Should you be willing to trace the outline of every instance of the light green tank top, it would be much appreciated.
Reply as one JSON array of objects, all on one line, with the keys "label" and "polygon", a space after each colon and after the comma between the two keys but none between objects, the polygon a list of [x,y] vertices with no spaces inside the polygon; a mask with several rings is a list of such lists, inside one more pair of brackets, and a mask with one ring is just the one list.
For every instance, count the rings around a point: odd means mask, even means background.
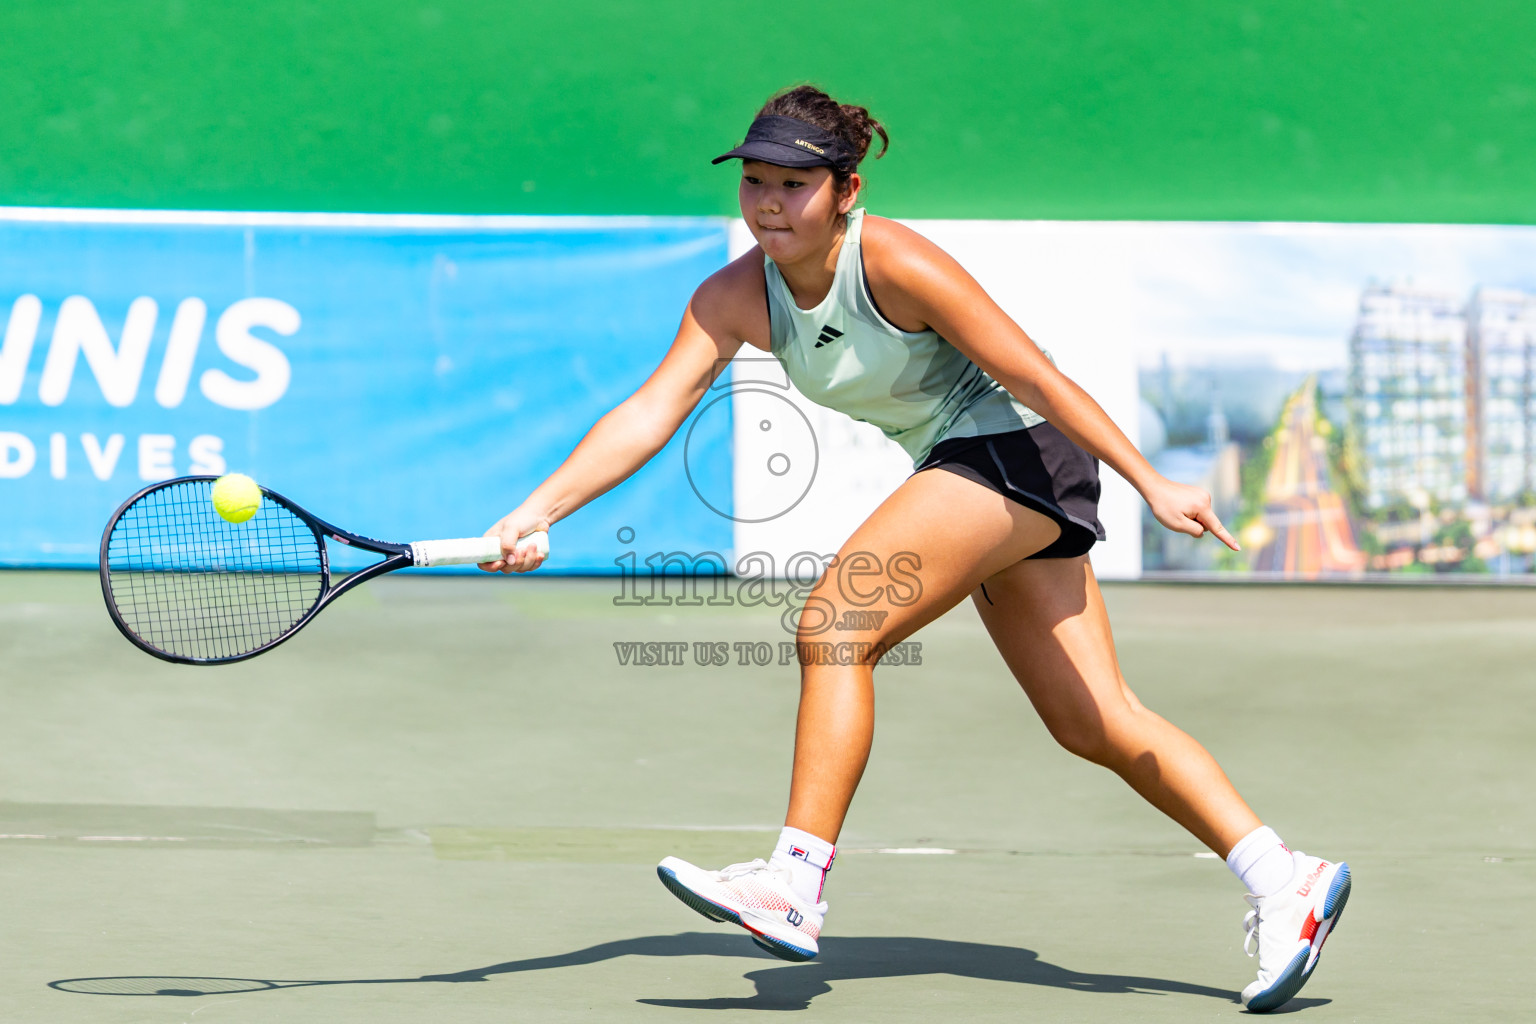
[{"label": "light green tank top", "polygon": [[933,330],[907,333],[886,321],[875,305],[865,276],[860,244],[863,208],[848,214],[846,232],[838,258],[833,285],[825,299],[813,309],[800,309],[772,259],[764,256],[773,353],[796,388],[810,400],[876,426],[903,447],[917,465],[940,440],[1009,431],[1034,426],[1045,419],[1019,402],[977,365]]}]

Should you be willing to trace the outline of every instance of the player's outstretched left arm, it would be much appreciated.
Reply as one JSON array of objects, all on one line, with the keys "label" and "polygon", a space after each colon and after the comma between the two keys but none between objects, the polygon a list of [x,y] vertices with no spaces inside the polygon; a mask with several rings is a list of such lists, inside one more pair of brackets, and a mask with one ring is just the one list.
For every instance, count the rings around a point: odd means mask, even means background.
[{"label": "player's outstretched left arm", "polygon": [[871,286],[880,293],[882,312],[898,326],[911,330],[932,327],[1031,409],[1036,410],[1079,445],[1108,465],[1137,488],[1162,526],[1198,537],[1210,532],[1234,551],[1240,547],[1213,511],[1210,495],[1202,489],[1165,479],[1147,461],[1092,397],[1054,366],[1028,336],[954,259],[926,238],[892,221],[867,217],[865,259]]},{"label": "player's outstretched left arm", "polygon": [[717,272],[700,286],[687,307],[673,344],[655,371],[634,393],[602,417],[588,432],[564,462],[517,507],[485,532],[501,538],[505,558],[479,566],[491,572],[526,572],[540,567],[546,555],[517,540],[537,530],[549,531],[551,525],[627,479],[666,445],[743,343],[743,332],[732,311],[747,304],[742,294],[762,296],[761,258],[758,254],[756,291],[752,291],[751,261],[744,258]]}]

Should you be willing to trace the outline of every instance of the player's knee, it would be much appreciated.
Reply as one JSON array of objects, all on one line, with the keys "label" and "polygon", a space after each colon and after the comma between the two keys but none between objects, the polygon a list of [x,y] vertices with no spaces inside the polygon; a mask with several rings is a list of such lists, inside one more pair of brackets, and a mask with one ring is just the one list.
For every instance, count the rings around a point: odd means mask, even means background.
[{"label": "player's knee", "polygon": [[798,614],[795,639],[797,644],[802,646],[826,639],[834,632],[837,621],[838,611],[836,604],[831,600],[823,587],[819,586],[806,597]]},{"label": "player's knee", "polygon": [[1116,770],[1141,747],[1136,740],[1139,734],[1137,718],[1142,712],[1141,707],[1124,704],[1120,706],[1075,708],[1048,718],[1046,724],[1053,737],[1067,751],[1090,762]]},{"label": "player's knee", "polygon": [[1047,727],[1052,736],[1063,749],[1076,756],[1096,764],[1105,765],[1112,759],[1112,746],[1103,722],[1090,715],[1062,715],[1046,721]]},{"label": "player's knee", "polygon": [[897,623],[891,619],[889,611],[852,607],[835,599],[835,592],[819,587],[807,597],[797,622],[796,642],[802,664],[874,666],[898,641]]}]

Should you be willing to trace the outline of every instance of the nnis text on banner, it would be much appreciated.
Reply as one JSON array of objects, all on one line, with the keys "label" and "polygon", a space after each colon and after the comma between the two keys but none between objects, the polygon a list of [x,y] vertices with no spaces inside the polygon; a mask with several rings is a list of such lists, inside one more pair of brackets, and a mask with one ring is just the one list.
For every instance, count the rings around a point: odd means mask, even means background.
[{"label": "nnis text on banner", "polygon": [[[94,565],[102,525],[118,503],[148,482],[190,473],[244,472],[324,515],[375,536],[476,535],[528,495],[600,417],[640,385],[665,354],[693,288],[726,261],[725,225],[713,219],[399,217],[0,209],[0,565]],[[641,523],[647,544],[730,549],[730,522],[695,499],[680,444],[670,446],[629,483],[563,522],[554,570],[615,573],[619,527]],[[694,476],[729,494],[730,428],[726,421],[695,433],[689,448]]]},{"label": "nnis text on banner", "polygon": [[[82,356],[108,406],[123,408],[133,405],[142,384],[159,313],[158,303],[144,295],[129,304],[119,340],[115,345],[90,297],[75,295],[64,299],[58,310],[37,387],[37,398],[42,406],[55,407],[66,403]],[[282,397],[290,382],[291,366],[282,349],[252,333],[262,327],[284,337],[296,334],[302,322],[297,309],[281,300],[257,297],[233,302],[218,318],[213,336],[224,358],[253,375],[241,380],[217,366],[202,371],[198,388],[210,403],[229,409],[250,410],[268,407]],[[207,303],[192,296],[181,301],[170,324],[153,391],[155,402],[163,408],[177,408],[186,398],[208,317]],[[38,295],[24,294],[13,302],[0,351],[0,406],[13,405],[19,400],[45,311]],[[149,482],[177,475],[176,438],[166,434],[141,434],[136,442],[138,479]],[[126,442],[118,432],[103,438],[86,431],[73,440],[96,480],[111,480]],[[0,429],[0,479],[24,478],[38,466],[38,445],[27,434]],[[224,473],[223,438],[203,433],[192,438],[186,449],[185,473]],[[47,472],[52,479],[65,479],[70,473],[72,438],[56,430],[47,436]]]}]

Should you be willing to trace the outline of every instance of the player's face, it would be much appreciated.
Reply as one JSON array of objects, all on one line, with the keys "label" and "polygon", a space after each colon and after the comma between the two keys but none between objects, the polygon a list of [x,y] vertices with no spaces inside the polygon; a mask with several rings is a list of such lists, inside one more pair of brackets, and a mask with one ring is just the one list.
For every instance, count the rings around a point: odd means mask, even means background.
[{"label": "player's face", "polygon": [[791,168],[755,161],[744,161],[739,196],[742,215],[763,251],[777,262],[790,262],[819,256],[831,245],[838,226],[838,215],[849,211],[856,200],[859,182],[856,174],[848,190],[839,195],[832,173],[828,167]]}]

